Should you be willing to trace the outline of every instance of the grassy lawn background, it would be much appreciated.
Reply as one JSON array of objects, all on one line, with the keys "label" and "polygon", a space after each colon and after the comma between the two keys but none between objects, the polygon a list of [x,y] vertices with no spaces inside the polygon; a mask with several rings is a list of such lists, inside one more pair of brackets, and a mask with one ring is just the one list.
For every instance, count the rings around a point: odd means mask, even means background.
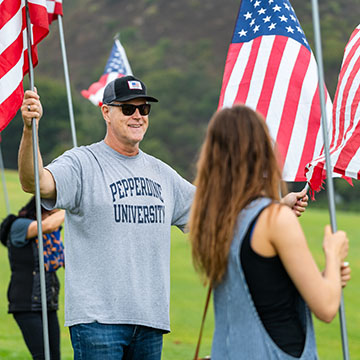
[{"label": "grassy lawn background", "polygon": [[[171,318],[172,332],[164,337],[164,344],[163,359],[177,360],[191,359],[194,355],[206,294],[206,290],[202,285],[198,276],[193,270],[190,252],[190,247],[186,237],[178,229],[174,228],[172,234],[171,267]],[[343,213],[337,212],[338,228],[346,230],[350,239],[350,253],[348,260],[352,267],[352,280],[344,292],[345,305],[350,353],[352,360],[360,359],[360,313],[359,309],[360,287],[360,240],[359,231],[360,215],[353,213]],[[0,359],[14,359],[21,360],[31,359],[21,336],[20,331],[11,315],[7,314],[7,302],[6,293],[10,274],[6,249],[0,245]],[[338,317],[330,324],[325,324],[314,319],[318,349],[321,360],[337,360],[342,359],[342,351],[339,321]],[[330,223],[328,211],[316,210],[309,208],[301,220],[308,242],[321,269],[323,265],[322,242],[324,224]],[[6,183],[10,199],[11,212],[17,212],[30,196],[22,192],[18,182],[18,177],[16,171],[6,171]],[[60,295],[60,309],[58,314],[61,325],[61,345],[62,359],[72,359],[72,350],[68,333],[68,329],[62,326],[64,319],[63,308],[63,286]],[[201,349],[201,355],[210,354],[212,333],[214,324],[212,310],[210,306],[205,327]],[[2,187],[0,193],[0,220],[6,216],[6,210]],[[64,271],[62,269],[57,272],[63,284]]]}]

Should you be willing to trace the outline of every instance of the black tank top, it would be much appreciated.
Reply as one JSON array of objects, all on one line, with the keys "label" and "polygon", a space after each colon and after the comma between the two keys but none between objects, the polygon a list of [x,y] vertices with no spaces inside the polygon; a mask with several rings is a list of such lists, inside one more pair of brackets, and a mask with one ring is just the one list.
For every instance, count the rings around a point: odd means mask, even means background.
[{"label": "black tank top", "polygon": [[300,321],[296,307],[295,298],[296,300],[297,290],[287,273],[279,257],[280,256],[268,257],[264,257],[254,252],[250,245],[252,232],[255,224],[260,214],[260,212],[251,224],[243,241],[240,252],[240,259],[250,293],[260,318],[265,328],[272,339],[283,351],[295,357],[300,357],[305,345],[305,333]]}]

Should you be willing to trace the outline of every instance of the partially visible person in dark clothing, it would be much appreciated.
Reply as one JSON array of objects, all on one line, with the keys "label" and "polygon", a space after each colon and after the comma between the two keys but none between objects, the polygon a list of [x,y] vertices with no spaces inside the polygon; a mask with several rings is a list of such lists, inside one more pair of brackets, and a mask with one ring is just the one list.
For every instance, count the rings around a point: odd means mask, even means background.
[{"label": "partially visible person in dark clothing", "polygon": [[[39,267],[38,244],[35,200],[33,196],[28,203],[20,210],[17,216],[12,214],[7,216],[0,225],[0,239],[2,244],[7,247],[11,271],[11,277],[8,289],[8,297],[9,305],[8,312],[13,314],[14,318],[21,330],[26,344],[31,354],[34,359],[44,359],[44,353],[40,280]],[[64,210],[58,210],[48,211],[42,207],[42,221],[46,288],[50,353],[52,360],[60,359],[60,333],[57,315],[58,305],[59,283],[56,270],[64,265],[64,254],[62,241],[60,235],[61,225],[64,220]]]}]

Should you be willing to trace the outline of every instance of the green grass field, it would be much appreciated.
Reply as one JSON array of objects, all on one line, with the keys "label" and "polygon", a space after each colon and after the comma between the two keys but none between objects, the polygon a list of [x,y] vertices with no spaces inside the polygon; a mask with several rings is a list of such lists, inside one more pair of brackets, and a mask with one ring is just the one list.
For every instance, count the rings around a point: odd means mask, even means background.
[{"label": "green grass field", "polygon": [[[178,229],[173,229],[172,238],[171,281],[171,316],[172,332],[164,337],[164,343],[163,360],[177,360],[191,359],[194,353],[206,295],[206,290],[202,285],[198,276],[193,270],[190,253],[190,247],[186,237]],[[352,280],[344,291],[347,328],[351,359],[360,360],[360,313],[359,309],[360,285],[360,215],[352,213],[343,213],[337,212],[338,228],[346,230],[350,239],[350,253],[348,260],[352,267]],[[31,358],[28,353],[16,324],[11,315],[7,315],[7,301],[6,294],[10,273],[6,249],[0,245],[0,359],[8,359],[25,360]],[[314,319],[318,349],[321,360],[337,360],[342,359],[342,347],[338,315],[331,324],[325,324]],[[329,221],[329,216],[326,211],[316,210],[310,208],[301,219],[304,231],[320,268],[323,266],[322,245],[323,228]],[[17,172],[12,171],[6,171],[6,181],[12,212],[16,212],[28,199],[29,195],[22,192],[18,182]],[[205,327],[201,349],[201,355],[206,355],[210,353],[212,335],[214,323],[213,319],[212,308],[210,308]],[[72,350],[67,328],[61,326],[61,343],[62,359],[72,359]],[[2,188],[0,194],[0,219],[4,218],[6,211]],[[63,324],[63,292],[60,293],[60,300],[59,320]],[[62,268],[58,273],[62,283],[64,275]]]}]

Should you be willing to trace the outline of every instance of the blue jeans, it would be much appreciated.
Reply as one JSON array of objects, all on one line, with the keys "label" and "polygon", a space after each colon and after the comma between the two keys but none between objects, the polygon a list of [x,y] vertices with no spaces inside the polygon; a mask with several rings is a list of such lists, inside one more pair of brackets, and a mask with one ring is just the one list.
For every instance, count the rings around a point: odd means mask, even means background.
[{"label": "blue jeans", "polygon": [[138,325],[108,324],[102,324],[95,322],[88,324],[81,324],[70,327],[71,340],[74,352],[74,360],[122,360],[139,360],[160,360],[163,340],[163,333],[161,330]]}]

